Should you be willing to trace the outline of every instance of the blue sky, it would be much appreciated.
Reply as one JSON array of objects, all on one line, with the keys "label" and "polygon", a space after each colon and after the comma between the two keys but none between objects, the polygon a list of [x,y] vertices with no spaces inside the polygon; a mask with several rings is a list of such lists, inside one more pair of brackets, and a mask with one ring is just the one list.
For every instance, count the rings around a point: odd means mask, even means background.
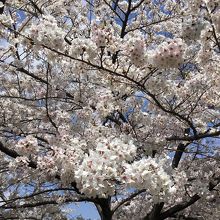
[{"label": "blue sky", "polygon": [[71,204],[63,206],[64,208],[62,209],[67,210],[69,209],[73,211],[71,213],[67,215],[70,220],[71,220],[78,216],[81,216],[86,219],[96,220],[100,220],[102,218],[100,218],[97,210],[94,204],[87,202],[84,202],[76,204]]}]

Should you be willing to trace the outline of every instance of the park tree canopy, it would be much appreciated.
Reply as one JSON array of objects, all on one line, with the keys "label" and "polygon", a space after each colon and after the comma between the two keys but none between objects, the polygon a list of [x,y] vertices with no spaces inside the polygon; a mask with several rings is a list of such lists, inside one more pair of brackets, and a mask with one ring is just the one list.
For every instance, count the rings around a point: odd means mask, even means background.
[{"label": "park tree canopy", "polygon": [[0,219],[20,219],[25,220],[74,219],[74,205],[93,204],[101,220],[160,220],[167,219],[216,220],[220,218],[219,195],[220,170],[219,165],[220,109],[220,8],[219,0],[31,0],[0,0],[0,192]]}]

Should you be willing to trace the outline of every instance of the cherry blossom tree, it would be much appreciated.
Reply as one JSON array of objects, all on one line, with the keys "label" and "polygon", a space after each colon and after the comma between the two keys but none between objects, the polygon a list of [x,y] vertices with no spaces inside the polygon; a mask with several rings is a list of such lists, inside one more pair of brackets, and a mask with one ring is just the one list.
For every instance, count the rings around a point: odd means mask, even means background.
[{"label": "cherry blossom tree", "polygon": [[199,219],[216,220],[220,218],[219,195],[220,170],[219,164],[220,106],[220,10],[219,0],[27,0],[0,0],[0,7],[0,143],[0,219],[70,219],[67,212],[63,207],[68,204],[81,204],[87,202],[94,204],[102,220],[128,220]]}]

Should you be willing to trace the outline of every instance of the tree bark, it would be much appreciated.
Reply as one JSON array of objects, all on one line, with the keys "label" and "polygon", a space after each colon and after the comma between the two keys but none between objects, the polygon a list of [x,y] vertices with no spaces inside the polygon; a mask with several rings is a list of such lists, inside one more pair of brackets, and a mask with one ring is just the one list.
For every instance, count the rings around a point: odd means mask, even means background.
[{"label": "tree bark", "polygon": [[101,218],[101,220],[112,220],[113,211],[112,213],[111,208],[111,197],[107,198],[102,198],[96,199],[95,203]]},{"label": "tree bark", "polygon": [[178,166],[183,153],[186,147],[187,146],[181,143],[178,145],[178,146],[173,159],[172,164],[172,168],[177,168]]},{"label": "tree bark", "polygon": [[164,205],[163,201],[162,203],[155,204],[152,209],[150,213],[145,217],[144,216],[143,220],[161,220],[160,215]]}]

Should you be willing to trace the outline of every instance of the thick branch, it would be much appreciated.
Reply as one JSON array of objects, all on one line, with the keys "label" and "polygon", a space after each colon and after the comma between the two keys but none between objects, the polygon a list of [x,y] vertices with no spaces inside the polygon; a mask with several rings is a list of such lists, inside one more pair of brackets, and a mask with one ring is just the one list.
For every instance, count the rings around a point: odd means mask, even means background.
[{"label": "thick branch", "polygon": [[[55,200],[50,200],[52,201],[45,201],[33,203],[27,203],[20,205],[3,206],[0,207],[0,209],[11,209],[26,208],[38,207],[41,206],[53,204],[56,205],[60,204]],[[76,201],[69,199],[64,202],[66,203],[75,201],[74,202],[81,202],[81,200],[79,201],[78,200]]]},{"label": "thick branch", "polygon": [[17,152],[6,147],[0,142],[0,151],[13,158],[19,157],[20,156]]},{"label": "thick branch", "polygon": [[160,220],[160,214],[163,208],[164,204],[163,202],[161,203],[159,203],[154,205],[152,210],[151,211],[147,216],[142,219],[144,220]]},{"label": "thick branch", "polygon": [[185,149],[187,145],[182,144],[181,142],[178,146],[173,159],[172,164],[172,168],[177,168],[181,158]]},{"label": "thick branch", "polygon": [[[192,205],[196,202],[202,197],[197,194],[195,194],[195,195],[191,197],[189,201],[183,202],[172,207],[166,211],[161,214],[160,216],[160,220],[167,219],[165,218],[171,217],[175,214],[183,210]],[[212,191],[215,187],[216,186],[220,183],[220,177],[215,177],[214,180],[209,183],[209,191]]]},{"label": "thick branch", "polygon": [[217,132],[209,133],[203,133],[191,136],[182,137],[176,136],[172,136],[165,139],[168,141],[194,141],[199,140],[203,138],[212,137],[216,137],[220,135],[220,131],[215,131]]},{"label": "thick branch", "polygon": [[197,201],[201,198],[198,194],[195,194],[190,200],[174,206],[161,214],[160,216],[160,220],[165,219],[172,216],[176,213],[183,210],[188,207],[195,203]]},{"label": "thick branch", "polygon": [[125,38],[124,37],[126,34],[126,29],[129,17],[132,10],[131,11],[132,1],[130,0],[128,2],[128,8],[126,14],[125,12],[125,17],[123,22],[122,25],[121,34],[121,38]]},{"label": "thick branch", "polygon": [[4,202],[7,202],[7,204],[12,203],[18,200],[26,200],[30,198],[32,198],[36,196],[40,196],[39,195],[53,192],[62,191],[73,191],[73,189],[71,188],[58,188],[54,189],[49,189],[41,191],[36,192],[25,196],[20,197],[16,197],[8,200]]},{"label": "thick branch", "polygon": [[43,14],[43,12],[34,1],[30,0],[29,0],[32,5],[36,10],[37,11],[41,14]]},{"label": "thick branch", "polygon": [[[13,158],[17,158],[18,157],[23,155],[20,155],[15,151],[6,147],[0,142],[0,151]],[[35,162],[31,161],[30,161],[28,165],[30,167],[35,169],[37,168],[37,164]]]}]

